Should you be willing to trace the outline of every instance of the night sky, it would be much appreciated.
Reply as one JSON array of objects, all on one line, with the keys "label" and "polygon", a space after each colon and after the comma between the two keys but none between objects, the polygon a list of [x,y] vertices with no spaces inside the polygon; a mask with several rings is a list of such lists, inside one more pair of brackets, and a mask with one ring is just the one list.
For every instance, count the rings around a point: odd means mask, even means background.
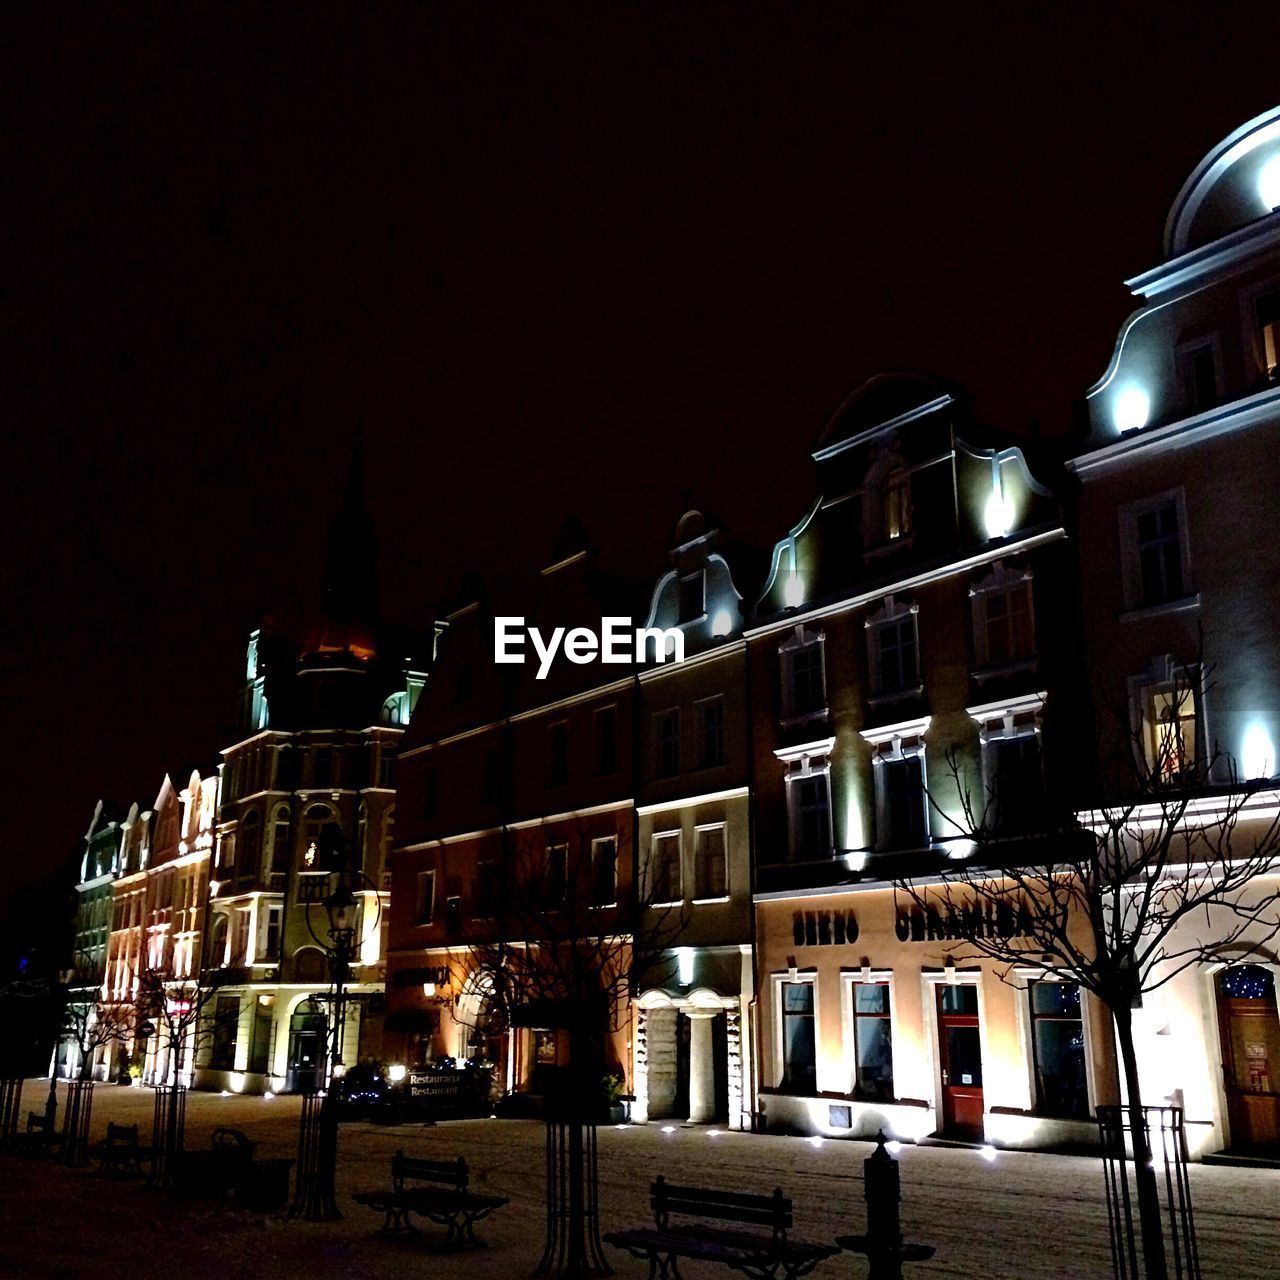
[{"label": "night sky", "polygon": [[150,805],[166,769],[213,764],[228,735],[246,633],[264,611],[293,622],[318,598],[322,540],[358,436],[364,442],[370,503],[381,535],[384,614],[422,624],[468,569],[491,575],[539,563],[571,510],[617,567],[655,577],[683,498],[718,512],[739,537],[767,546],[801,515],[811,493],[808,451],[830,412],[861,379],[883,369],[925,369],[970,386],[987,421],[1016,432],[1064,433],[1075,401],[1102,371],[1129,301],[1121,280],[1158,262],[1164,216],[1181,182],[1209,145],[1280,97],[1276,7],[1040,5],[883,6],[904,18],[868,18],[869,5],[276,6],[266,15],[220,6],[35,5],[5,15],[5,369],[3,761],[0,858],[9,885],[45,874],[73,854],[99,795]]}]

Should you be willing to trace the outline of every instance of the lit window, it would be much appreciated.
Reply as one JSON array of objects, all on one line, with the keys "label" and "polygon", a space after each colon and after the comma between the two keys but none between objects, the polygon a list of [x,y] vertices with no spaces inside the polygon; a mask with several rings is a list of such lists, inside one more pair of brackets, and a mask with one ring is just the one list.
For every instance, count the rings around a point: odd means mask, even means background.
[{"label": "lit window", "polygon": [[912,512],[909,475],[905,470],[897,469],[890,473],[885,482],[883,492],[884,537],[886,541],[893,541],[910,533]]},{"label": "lit window", "polygon": [[852,984],[852,1007],[854,1066],[854,1092],[858,1100],[872,1102],[890,1102],[894,1100],[890,998],[888,982],[860,982]]},{"label": "lit window", "polygon": [[698,828],[696,832],[695,863],[695,897],[701,899],[721,898],[727,894],[726,854],[725,847],[725,829],[723,825]]},{"label": "lit window", "polygon": [[657,773],[663,778],[673,776],[680,772],[680,713],[677,707],[658,714],[656,720]]},{"label": "lit window", "polygon": [[681,868],[680,863],[681,842],[679,832],[655,834],[652,844],[649,868],[649,899],[651,904],[673,903],[682,900]]},{"label": "lit window", "polygon": [[1078,983],[1034,980],[1029,985],[1029,994],[1038,1112],[1043,1115],[1066,1118],[1089,1119],[1081,993]]},{"label": "lit window", "polygon": [[1264,364],[1268,380],[1274,382],[1280,379],[1280,291],[1265,294],[1256,301],[1256,314]]},{"label": "lit window", "polygon": [[722,698],[717,697],[700,703],[701,720],[702,768],[711,768],[720,766],[724,761],[724,706]]},{"label": "lit window", "polygon": [[1146,743],[1149,767],[1155,777],[1170,781],[1184,777],[1194,769],[1196,757],[1196,717],[1194,692],[1188,685],[1150,691],[1146,712]]},{"label": "lit window", "polygon": [[811,1093],[816,1090],[816,1041],[814,995],[814,984],[810,982],[781,982],[780,987],[780,1003],[782,1046],[782,1087],[798,1092]]},{"label": "lit window", "polygon": [[592,905],[599,907],[615,905],[617,898],[617,839],[613,836],[594,839],[592,843]]}]

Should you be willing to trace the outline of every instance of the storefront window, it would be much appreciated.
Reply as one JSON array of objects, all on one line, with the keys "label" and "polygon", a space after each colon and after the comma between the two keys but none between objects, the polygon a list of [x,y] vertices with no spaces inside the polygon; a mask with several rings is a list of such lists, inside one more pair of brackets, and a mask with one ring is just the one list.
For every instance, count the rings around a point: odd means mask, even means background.
[{"label": "storefront window", "polygon": [[855,1068],[855,1096],[862,1101],[887,1102],[894,1099],[889,988],[888,983],[857,983],[852,988]]},{"label": "storefront window", "polygon": [[1037,1109],[1042,1114],[1066,1118],[1087,1119],[1090,1114],[1086,1083],[1081,994],[1078,984],[1066,982],[1036,981],[1030,984],[1030,1003],[1037,1092]]},{"label": "storefront window", "polygon": [[813,1092],[816,1088],[816,1042],[814,1016],[814,985],[809,983],[783,982],[781,986],[783,1057],[783,1086],[801,1092]]}]

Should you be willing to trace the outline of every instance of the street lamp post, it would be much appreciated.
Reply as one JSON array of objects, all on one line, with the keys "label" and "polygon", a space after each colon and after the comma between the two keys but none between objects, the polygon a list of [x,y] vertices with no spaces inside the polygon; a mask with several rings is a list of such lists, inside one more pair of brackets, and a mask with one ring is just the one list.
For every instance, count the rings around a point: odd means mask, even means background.
[{"label": "street lamp post", "polygon": [[[356,933],[360,914],[352,884],[373,886],[366,876],[350,866],[346,843],[335,825],[324,829],[319,842],[332,878],[337,877],[332,889],[322,900],[323,924],[318,921],[312,901],[306,905],[308,931],[328,957],[331,979],[327,1079],[316,1079],[304,1093],[299,1135],[297,1187],[288,1215],[310,1221],[328,1221],[340,1218],[335,1189],[339,1105],[333,1083],[342,1075],[348,985],[357,942]],[[376,896],[366,895],[366,902],[377,902]]]}]

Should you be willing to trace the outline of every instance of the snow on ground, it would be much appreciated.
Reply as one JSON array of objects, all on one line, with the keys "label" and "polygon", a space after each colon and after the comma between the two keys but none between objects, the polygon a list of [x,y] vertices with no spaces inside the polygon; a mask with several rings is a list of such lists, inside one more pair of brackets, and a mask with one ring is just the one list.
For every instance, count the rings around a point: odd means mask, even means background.
[{"label": "snow on ground", "polygon": [[[388,1128],[361,1123],[343,1124],[339,1149],[339,1203],[346,1217],[333,1224],[314,1224],[147,1192],[139,1180],[116,1181],[31,1158],[0,1157],[0,1280],[206,1280],[423,1280],[502,1280],[527,1276],[539,1259],[544,1234],[544,1130],[536,1122],[475,1120]],[[1002,1280],[1104,1280],[1111,1275],[1100,1163],[1098,1159],[1000,1152],[992,1162],[974,1150],[904,1147],[900,1154],[906,1238],[936,1245],[934,1261],[907,1266],[906,1276]],[[778,1185],[795,1200],[795,1237],[824,1241],[865,1228],[861,1162],[872,1149],[868,1143],[806,1140],[654,1125],[599,1130],[602,1230],[640,1224],[646,1219],[648,1183],[660,1171],[673,1181],[768,1192]],[[416,1240],[375,1235],[382,1217],[351,1202],[351,1193],[387,1186],[389,1157],[397,1149],[426,1156],[468,1158],[474,1187],[510,1196],[512,1202],[479,1227],[488,1249],[478,1253],[435,1255]],[[1280,1275],[1280,1171],[1196,1166],[1191,1175],[1205,1280],[1276,1280]],[[191,1094],[187,1106],[187,1147],[207,1146],[213,1128],[226,1124],[246,1131],[266,1157],[295,1155],[299,1100]],[[97,1085],[93,1105],[93,1137],[104,1135],[108,1119],[150,1130],[152,1091]],[[843,1253],[820,1267],[814,1277],[851,1280],[867,1275],[863,1259]],[[648,1265],[605,1247],[620,1279],[645,1277]],[[22,1110],[42,1107],[47,1081],[28,1081]],[[686,1280],[727,1280],[725,1269],[688,1264]]]}]

